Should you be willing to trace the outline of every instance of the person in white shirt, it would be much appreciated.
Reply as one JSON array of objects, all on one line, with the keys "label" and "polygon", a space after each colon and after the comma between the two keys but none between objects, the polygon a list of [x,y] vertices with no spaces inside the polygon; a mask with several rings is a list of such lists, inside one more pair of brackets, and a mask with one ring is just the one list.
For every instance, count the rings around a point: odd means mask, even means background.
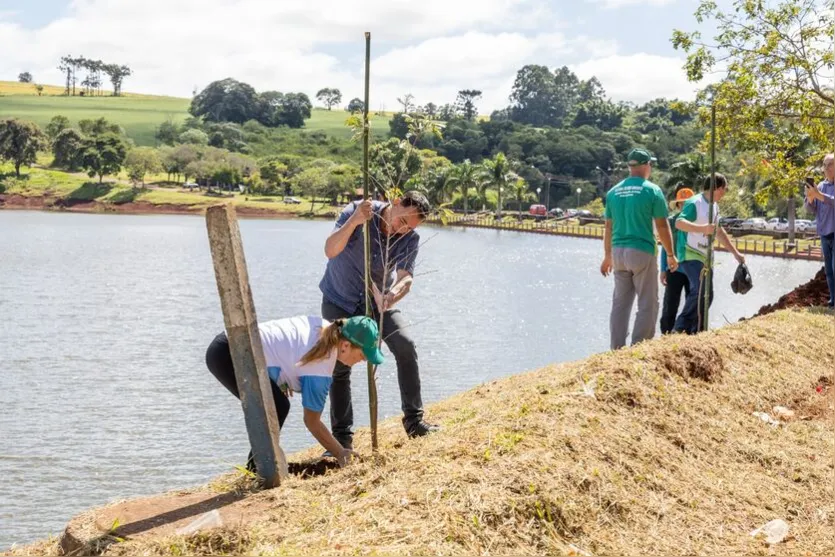
[{"label": "person in white shirt", "polygon": [[[318,316],[302,316],[261,323],[258,325],[280,428],[284,423],[290,408],[289,396],[296,392],[301,393],[305,425],[321,445],[336,458],[341,467],[347,464],[354,454],[352,450],[344,448],[321,421],[321,416],[333,379],[334,366],[339,362],[349,367],[366,360],[376,365],[383,363],[377,325],[370,317],[359,316],[330,322]],[[209,370],[228,391],[240,398],[226,333],[220,333],[210,344],[206,353],[206,363]],[[255,465],[250,452],[246,467],[254,471]]]}]

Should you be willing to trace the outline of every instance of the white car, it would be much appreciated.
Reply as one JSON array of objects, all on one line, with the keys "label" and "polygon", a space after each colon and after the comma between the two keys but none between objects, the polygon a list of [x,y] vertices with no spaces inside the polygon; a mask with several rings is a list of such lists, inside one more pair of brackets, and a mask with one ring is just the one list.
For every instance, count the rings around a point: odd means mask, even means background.
[{"label": "white car", "polygon": [[766,221],[762,218],[750,218],[744,221],[743,221],[740,227],[743,230],[751,231],[766,230]]},{"label": "white car", "polygon": [[811,231],[812,226],[812,222],[810,220],[800,219],[795,219],[795,228],[796,232],[804,232]]},{"label": "white car", "polygon": [[768,219],[765,226],[765,230],[772,231],[784,231],[788,230],[788,223],[787,219],[783,218],[775,218]]},{"label": "white car", "polygon": [[286,204],[300,204],[301,202],[300,200],[294,197],[290,196],[287,196],[283,198],[283,202]]}]

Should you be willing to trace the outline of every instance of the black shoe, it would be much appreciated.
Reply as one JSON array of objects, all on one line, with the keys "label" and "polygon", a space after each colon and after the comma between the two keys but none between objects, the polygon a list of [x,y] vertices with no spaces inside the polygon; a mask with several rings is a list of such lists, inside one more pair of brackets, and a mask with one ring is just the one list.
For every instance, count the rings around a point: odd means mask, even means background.
[{"label": "black shoe", "polygon": [[432,433],[440,431],[440,426],[429,424],[422,420],[421,420],[406,426],[406,433],[409,438],[423,437]]}]

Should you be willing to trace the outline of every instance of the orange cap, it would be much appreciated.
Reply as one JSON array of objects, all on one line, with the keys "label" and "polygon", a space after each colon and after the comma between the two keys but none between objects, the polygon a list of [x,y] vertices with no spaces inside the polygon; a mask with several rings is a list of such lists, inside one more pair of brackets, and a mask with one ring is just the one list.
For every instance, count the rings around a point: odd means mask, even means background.
[{"label": "orange cap", "polygon": [[669,205],[676,206],[681,204],[688,199],[695,195],[692,189],[686,188],[681,188],[676,194],[676,199]]}]

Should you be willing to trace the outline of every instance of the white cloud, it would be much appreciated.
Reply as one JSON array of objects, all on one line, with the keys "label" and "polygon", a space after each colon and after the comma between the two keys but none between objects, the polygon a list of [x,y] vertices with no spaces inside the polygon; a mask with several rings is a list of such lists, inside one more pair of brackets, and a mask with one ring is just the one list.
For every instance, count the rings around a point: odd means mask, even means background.
[{"label": "white cloud", "polygon": [[644,86],[632,85],[609,66],[619,58],[615,40],[570,35],[566,24],[554,16],[550,0],[364,0],[308,0],[304,2],[258,0],[73,0],[65,16],[37,29],[25,29],[14,23],[0,21],[0,78],[14,79],[20,71],[31,71],[38,82],[60,84],[64,79],[55,66],[62,55],[75,54],[130,65],[134,72],[124,86],[129,91],[186,96],[214,80],[231,77],[250,83],[258,90],[303,91],[312,96],[322,86],[340,87],[345,102],[362,94],[364,30],[373,32],[372,107],[396,108],[396,97],[411,92],[419,104],[453,102],[458,89],[477,88],[485,94],[478,107],[484,112],[506,106],[516,71],[526,64],[543,64],[552,68],[591,58],[575,67],[594,70],[611,95],[641,95],[641,91],[677,90],[681,87],[668,64],[660,75],[644,78]]},{"label": "white cloud", "polygon": [[570,67],[581,79],[587,79],[595,75],[603,85],[607,94],[615,100],[642,103],[658,97],[677,98],[684,100],[693,100],[699,84],[689,83],[683,69],[684,59],[661,56],[644,53],[638,53],[631,55],[617,55],[592,59]]},{"label": "white cloud", "polygon": [[677,0],[590,0],[590,2],[597,4],[603,4],[605,9],[615,9],[630,6],[634,6],[638,5],[643,6],[662,6],[674,3]]}]

